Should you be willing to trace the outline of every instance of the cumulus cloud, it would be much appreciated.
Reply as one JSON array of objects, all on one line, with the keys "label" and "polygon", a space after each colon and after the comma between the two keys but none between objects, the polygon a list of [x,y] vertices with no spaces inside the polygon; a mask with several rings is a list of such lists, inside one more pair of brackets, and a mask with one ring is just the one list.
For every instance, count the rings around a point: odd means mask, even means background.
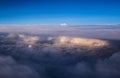
[{"label": "cumulus cloud", "polygon": [[35,36],[26,36],[22,34],[19,34],[19,37],[23,39],[24,43],[31,44],[35,44],[39,39],[39,37]]},{"label": "cumulus cloud", "polygon": [[[56,43],[58,44],[65,45],[69,46],[70,45],[74,46],[79,46],[83,47],[92,48],[97,47],[95,48],[100,47],[108,46],[110,44],[106,41],[97,39],[83,38],[73,37],[61,36],[60,38],[59,36]],[[69,45],[68,45],[68,44],[69,44]]]}]

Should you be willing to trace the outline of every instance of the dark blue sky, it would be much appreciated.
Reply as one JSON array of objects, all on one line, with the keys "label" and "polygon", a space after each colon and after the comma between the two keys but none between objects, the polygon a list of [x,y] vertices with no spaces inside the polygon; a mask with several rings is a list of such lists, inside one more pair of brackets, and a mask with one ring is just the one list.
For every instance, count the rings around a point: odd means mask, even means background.
[{"label": "dark blue sky", "polygon": [[120,0],[0,0],[0,24],[58,24],[66,22],[66,23],[71,24],[120,24]]}]

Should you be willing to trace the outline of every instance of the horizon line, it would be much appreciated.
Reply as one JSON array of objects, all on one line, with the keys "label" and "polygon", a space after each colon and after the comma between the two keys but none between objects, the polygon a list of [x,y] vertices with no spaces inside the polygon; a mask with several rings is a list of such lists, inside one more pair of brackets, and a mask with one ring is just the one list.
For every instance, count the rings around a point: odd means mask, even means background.
[{"label": "horizon line", "polygon": [[94,25],[120,25],[120,24],[68,24],[64,25],[60,24],[0,24],[0,26],[3,25],[14,25],[12,26],[19,25],[31,26],[34,25],[42,25],[46,26],[51,25],[49,26],[54,25],[67,26],[71,26],[76,25],[74,26],[83,25],[91,25],[89,26]]}]

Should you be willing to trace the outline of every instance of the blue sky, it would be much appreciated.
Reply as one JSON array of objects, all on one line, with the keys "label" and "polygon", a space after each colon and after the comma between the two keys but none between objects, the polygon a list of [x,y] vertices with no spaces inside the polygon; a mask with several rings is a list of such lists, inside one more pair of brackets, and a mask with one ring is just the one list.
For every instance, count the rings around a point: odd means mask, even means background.
[{"label": "blue sky", "polygon": [[65,23],[63,22],[70,24],[120,24],[120,0],[0,0],[0,24],[56,24]]}]

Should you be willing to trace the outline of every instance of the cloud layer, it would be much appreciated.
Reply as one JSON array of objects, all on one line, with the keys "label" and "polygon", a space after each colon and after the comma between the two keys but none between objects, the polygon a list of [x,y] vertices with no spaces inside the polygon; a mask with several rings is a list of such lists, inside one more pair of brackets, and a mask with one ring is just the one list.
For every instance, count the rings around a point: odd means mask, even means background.
[{"label": "cloud layer", "polygon": [[[0,36],[0,78],[87,78],[91,77],[96,78],[119,78],[120,76],[120,50],[117,45],[112,45],[109,41],[97,39],[84,38],[65,36],[59,36],[61,37],[53,36],[46,36],[48,37],[30,35],[20,34],[9,34],[5,36]],[[31,45],[31,47],[28,46]]]}]

